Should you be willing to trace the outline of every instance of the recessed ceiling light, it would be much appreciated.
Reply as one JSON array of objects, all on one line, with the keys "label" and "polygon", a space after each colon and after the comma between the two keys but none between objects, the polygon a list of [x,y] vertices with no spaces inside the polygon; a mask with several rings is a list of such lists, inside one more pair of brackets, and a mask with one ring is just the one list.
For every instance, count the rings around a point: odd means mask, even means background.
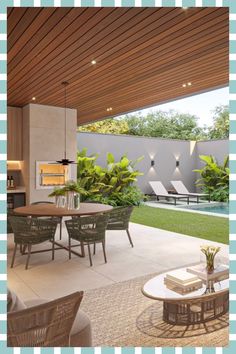
[{"label": "recessed ceiling light", "polygon": [[112,111],[112,107],[110,107],[106,109],[108,111],[106,112]]},{"label": "recessed ceiling light", "polygon": [[186,87],[187,86],[184,82],[184,84],[182,84],[182,87]]},{"label": "recessed ceiling light", "polygon": [[32,97],[32,100],[35,101],[36,99],[36,97]]},{"label": "recessed ceiling light", "polygon": [[191,86],[193,84],[190,82],[188,82],[188,86]]},{"label": "recessed ceiling light", "polygon": [[91,63],[93,65],[97,64],[96,63],[96,60],[92,60]]}]

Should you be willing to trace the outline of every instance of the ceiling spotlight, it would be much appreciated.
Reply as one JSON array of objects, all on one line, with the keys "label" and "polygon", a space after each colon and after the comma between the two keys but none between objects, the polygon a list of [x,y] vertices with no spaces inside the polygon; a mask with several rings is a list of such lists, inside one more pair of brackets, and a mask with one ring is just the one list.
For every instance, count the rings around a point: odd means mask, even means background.
[{"label": "ceiling spotlight", "polygon": [[32,100],[35,101],[36,99],[36,97],[32,97]]},{"label": "ceiling spotlight", "polygon": [[92,60],[91,63],[93,65],[97,64],[96,63],[96,60]]},{"label": "ceiling spotlight", "polygon": [[187,86],[184,82],[184,84],[182,84],[182,87],[186,87]]},{"label": "ceiling spotlight", "polygon": [[110,107],[106,109],[108,111],[106,112],[112,111],[112,107]]},{"label": "ceiling spotlight", "polygon": [[190,82],[188,82],[188,86],[191,86],[193,84]]}]

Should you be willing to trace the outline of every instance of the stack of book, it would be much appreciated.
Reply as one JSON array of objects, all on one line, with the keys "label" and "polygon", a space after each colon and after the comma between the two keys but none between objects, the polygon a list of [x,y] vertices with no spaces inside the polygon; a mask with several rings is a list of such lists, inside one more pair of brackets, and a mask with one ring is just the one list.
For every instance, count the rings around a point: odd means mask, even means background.
[{"label": "stack of book", "polygon": [[195,266],[189,267],[187,268],[187,272],[191,273],[191,274],[195,275],[199,278],[203,280],[203,282],[210,281],[219,282],[221,281],[229,278],[229,266],[224,264],[221,264],[216,267],[212,273],[208,273],[206,269],[206,264],[200,264]]},{"label": "stack of book", "polygon": [[202,286],[202,280],[197,277],[199,276],[190,273],[184,270],[176,270],[174,271],[166,274],[165,279],[164,277],[164,282],[167,288],[180,294],[183,295],[190,292],[195,291],[201,288]]}]

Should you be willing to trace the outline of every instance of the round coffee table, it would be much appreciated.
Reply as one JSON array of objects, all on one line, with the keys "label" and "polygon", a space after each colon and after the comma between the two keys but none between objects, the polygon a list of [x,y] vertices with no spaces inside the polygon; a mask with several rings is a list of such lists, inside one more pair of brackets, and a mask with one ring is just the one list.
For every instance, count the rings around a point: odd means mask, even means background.
[{"label": "round coffee table", "polygon": [[163,320],[168,323],[176,325],[190,325],[198,323],[203,323],[212,320],[221,316],[227,312],[229,307],[229,279],[214,283],[214,292],[205,294],[206,285],[199,289],[186,294],[182,295],[172,290],[167,288],[164,282],[164,279],[167,273],[163,273],[147,281],[142,289],[142,293],[146,296],[152,299],[158,300],[163,302]]}]

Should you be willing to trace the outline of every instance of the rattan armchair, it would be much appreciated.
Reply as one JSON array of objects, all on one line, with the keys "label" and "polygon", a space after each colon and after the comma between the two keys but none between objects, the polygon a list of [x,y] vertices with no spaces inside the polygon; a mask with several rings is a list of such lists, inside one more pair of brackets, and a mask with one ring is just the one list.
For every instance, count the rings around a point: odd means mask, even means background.
[{"label": "rattan armchair", "polygon": [[72,294],[46,303],[19,311],[8,313],[7,320],[7,345],[11,347],[65,347],[70,345],[70,334],[73,323],[83,296],[83,292],[77,292]]},{"label": "rattan armchair", "polygon": [[86,245],[88,246],[88,250],[90,263],[90,266],[93,266],[92,261],[90,245],[95,245],[98,243],[102,243],[103,252],[105,263],[107,263],[105,248],[105,234],[109,216],[108,214],[99,214],[92,216],[78,217],[74,217],[70,220],[65,221],[65,222],[69,237],[69,260],[71,257],[71,239],[79,241],[82,248]]},{"label": "rattan armchair", "polygon": [[15,245],[11,265],[11,269],[14,265],[15,257],[18,245],[24,249],[23,254],[25,254],[25,249],[28,249],[27,257],[25,269],[28,269],[29,262],[31,253],[35,253],[47,251],[49,250],[41,250],[31,252],[32,245],[40,244],[46,241],[52,241],[52,246],[51,250],[52,254],[52,260],[54,260],[55,246],[54,242],[55,240],[55,234],[57,226],[57,222],[52,220],[47,220],[36,218],[30,218],[14,216],[9,217],[9,221],[12,227],[14,235],[14,241]]},{"label": "rattan armchair", "polygon": [[[64,218],[60,217],[55,216],[51,217],[39,217],[47,220],[51,220],[55,221],[59,224],[60,230],[60,241],[62,238],[62,219]],[[39,201],[31,203],[31,205],[46,204],[54,204],[53,202],[47,201]]]},{"label": "rattan armchair", "polygon": [[107,230],[125,230],[128,236],[130,244],[133,248],[133,244],[129,230],[129,225],[130,217],[132,213],[133,209],[133,206],[128,206],[126,207],[118,207],[114,208],[110,213],[109,211],[109,218],[107,228]]}]

